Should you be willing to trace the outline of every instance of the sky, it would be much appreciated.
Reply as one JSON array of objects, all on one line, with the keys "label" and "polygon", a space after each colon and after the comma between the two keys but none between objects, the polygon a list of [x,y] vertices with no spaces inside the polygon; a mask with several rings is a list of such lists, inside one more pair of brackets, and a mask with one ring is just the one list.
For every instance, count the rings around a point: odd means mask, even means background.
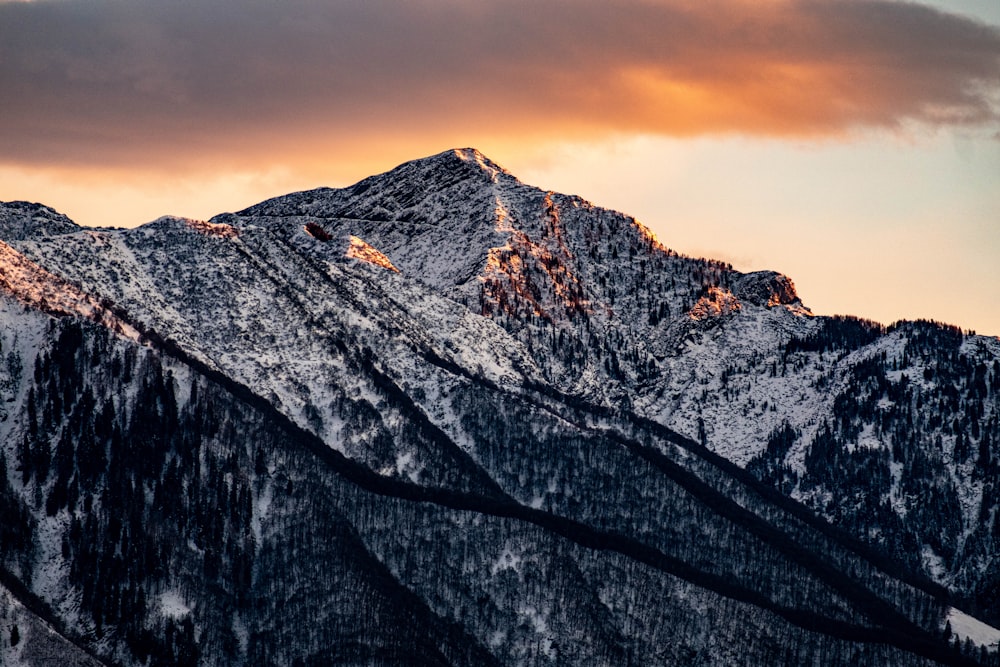
[{"label": "sky", "polygon": [[288,192],[320,186],[344,186],[405,161],[456,147],[476,147],[526,182],[634,215],[678,253],[727,260],[740,270],[774,269],[792,277],[804,302],[817,314],[852,314],[884,322],[925,317],[1000,336],[1000,1],[942,0],[922,4],[889,0],[385,0],[37,0],[0,2],[0,200],[42,201],[84,225],[134,226],[168,213],[203,219]]}]

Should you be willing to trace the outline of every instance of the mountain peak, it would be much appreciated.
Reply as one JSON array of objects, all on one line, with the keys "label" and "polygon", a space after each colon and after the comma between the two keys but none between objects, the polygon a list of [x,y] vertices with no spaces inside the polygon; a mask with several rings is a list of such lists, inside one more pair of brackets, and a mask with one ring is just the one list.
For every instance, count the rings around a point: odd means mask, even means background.
[{"label": "mountain peak", "polygon": [[483,153],[475,148],[456,148],[433,157],[444,158],[450,156],[457,158],[463,162],[474,165],[493,176],[500,174],[510,175],[510,172],[489,158]]},{"label": "mountain peak", "polygon": [[408,161],[384,173],[367,178],[347,189],[353,194],[359,194],[368,190],[373,183],[384,187],[386,182],[415,186],[428,190],[444,190],[464,181],[487,184],[496,183],[501,176],[514,178],[507,170],[489,158],[476,148],[467,147],[450,149],[433,155]]},{"label": "mountain peak", "polygon": [[10,202],[0,202],[0,234],[4,240],[17,240],[71,233],[79,231],[80,227],[63,214],[45,205],[24,201],[12,201]]},{"label": "mountain peak", "polygon": [[[947,606],[951,597],[996,626],[1000,530],[990,517],[999,512],[1000,343],[927,322],[890,328],[855,318],[809,317],[790,278],[772,270],[741,274],[722,262],[677,256],[632,217],[521,183],[474,148],[463,148],[412,161],[349,188],[294,193],[208,222],[168,216],[134,229],[79,230],[52,209],[23,202],[0,205],[0,279],[0,492],[5,540],[0,540],[0,664],[24,663],[47,621],[104,661],[134,667],[157,661],[214,664],[366,662],[372,656],[407,655],[414,664],[636,664],[805,662],[914,665],[972,665],[998,633]],[[12,615],[9,595],[28,595],[37,624]]]},{"label": "mountain peak", "polygon": [[478,149],[474,147],[456,147],[431,155],[406,161],[385,173],[394,173],[409,166],[440,166],[444,165],[457,166],[473,166],[488,173],[509,173],[506,169],[491,159]]},{"label": "mountain peak", "polygon": [[308,215],[315,217],[410,222],[419,217],[425,223],[422,209],[440,209],[485,196],[492,201],[491,187],[503,178],[518,182],[508,171],[474,148],[455,148],[425,157],[407,161],[383,173],[371,176],[345,188],[322,187],[270,199],[238,212],[239,216],[266,216],[279,217]]}]

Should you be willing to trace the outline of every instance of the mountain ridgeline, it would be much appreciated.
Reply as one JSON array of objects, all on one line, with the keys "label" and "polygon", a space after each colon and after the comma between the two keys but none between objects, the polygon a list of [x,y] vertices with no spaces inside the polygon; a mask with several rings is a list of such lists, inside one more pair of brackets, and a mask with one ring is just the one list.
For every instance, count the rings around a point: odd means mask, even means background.
[{"label": "mountain ridgeline", "polygon": [[88,229],[37,203],[0,205],[0,663],[104,665],[1000,665],[1000,568],[1000,341],[928,321],[885,326],[852,317],[813,317],[787,277],[771,272],[739,273],[726,264],[676,255],[633,219],[573,197],[531,188],[475,150],[464,148],[408,163],[350,187],[295,193],[205,221],[166,217],[133,229]]}]

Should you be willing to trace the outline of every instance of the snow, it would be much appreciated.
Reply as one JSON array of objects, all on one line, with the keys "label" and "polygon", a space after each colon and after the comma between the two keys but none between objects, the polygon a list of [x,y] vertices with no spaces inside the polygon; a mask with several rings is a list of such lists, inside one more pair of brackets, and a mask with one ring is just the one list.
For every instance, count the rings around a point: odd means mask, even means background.
[{"label": "snow", "polygon": [[1000,651],[1000,629],[995,628],[955,608],[949,608],[946,618],[946,623],[950,624],[952,634],[962,641],[968,638],[975,644],[986,647],[991,651]]},{"label": "snow", "polygon": [[941,581],[945,576],[947,572],[944,561],[939,555],[935,553],[931,547],[927,545],[923,545],[921,552],[921,559],[924,564],[925,570],[937,581]]},{"label": "snow", "polygon": [[214,223],[198,220],[185,220],[186,224],[192,229],[200,233],[221,238],[235,238],[238,234],[237,230],[230,225],[221,223]]},{"label": "snow", "polygon": [[74,314],[103,323],[111,329],[134,340],[139,340],[139,332],[103,307],[98,300],[65,280],[52,274],[26,258],[4,242],[0,241],[0,289],[25,304],[47,312]]},{"label": "snow", "polygon": [[400,272],[383,253],[360,238],[350,235],[348,238],[349,244],[344,257],[360,260],[389,270],[398,273]]},{"label": "snow", "polygon": [[173,590],[168,590],[161,594],[159,600],[161,613],[166,617],[175,620],[180,620],[191,613],[191,609],[180,592]]},{"label": "snow", "polygon": [[741,303],[729,290],[711,286],[705,296],[701,297],[688,313],[688,317],[693,320],[698,321],[730,314],[741,311],[743,307]]},{"label": "snow", "polygon": [[508,543],[498,558],[491,566],[491,575],[495,576],[499,573],[504,571],[511,570],[516,573],[520,573],[521,556],[517,553],[515,553],[515,549]]},{"label": "snow", "polygon": [[549,658],[556,657],[553,646],[555,638],[548,625],[545,613],[534,606],[530,605],[520,605],[517,610],[518,616],[524,621],[526,621],[535,634],[539,636],[538,647],[543,655]]},{"label": "snow", "polygon": [[[0,344],[2,348],[2,362],[0,366],[0,443],[8,447],[6,453],[8,461],[15,461],[14,444],[17,438],[10,436],[19,425],[19,419],[7,419],[8,413],[18,416],[27,394],[28,384],[22,381],[25,375],[33,366],[39,347],[44,339],[48,317],[27,310],[11,297],[0,292]],[[20,370],[16,365],[20,361]]]},{"label": "snow", "polygon": [[395,466],[392,472],[398,476],[404,476],[415,484],[419,483],[422,469],[416,462],[418,453],[411,451],[399,452],[396,455]]},{"label": "snow", "polygon": [[[786,422],[801,434],[785,461],[801,473],[806,451],[858,363],[879,354],[899,359],[907,341],[899,331],[840,358],[821,354],[792,354],[783,373],[774,373],[789,337],[806,337],[822,323],[797,302],[749,297],[742,288],[762,286],[768,277],[729,275],[729,286],[705,289],[684,272],[707,266],[671,254],[634,220],[576,199],[527,187],[476,151],[462,150],[409,164],[363,182],[367,187],[297,193],[206,222],[166,217],[132,230],[82,230],[60,223],[57,237],[14,219],[9,245],[0,242],[0,282],[11,299],[97,320],[137,341],[137,332],[120,322],[101,304],[105,297],[191,354],[267,398],[278,410],[348,456],[367,461],[377,437],[394,442],[405,420],[350,355],[373,346],[371,363],[415,401],[417,409],[476,460],[476,444],[461,425],[454,403],[474,377],[515,393],[543,382],[600,405],[629,409],[696,439],[703,424],[707,447],[742,466],[763,450],[771,433]],[[416,482],[436,465],[425,453],[397,446],[371,467]],[[954,473],[968,527],[982,499],[982,483],[966,483],[970,470]],[[487,316],[479,299],[485,279],[496,280],[517,303]],[[361,425],[338,418],[338,406],[347,401],[370,406],[378,417]],[[891,506],[902,517],[908,510],[900,489],[904,467],[892,461]],[[1000,356],[1000,340],[966,339],[961,352]],[[585,357],[566,361],[554,353],[556,335],[587,349]],[[321,224],[345,243],[322,243],[302,231],[305,223]],[[255,534],[269,511],[270,490],[259,493],[254,515]],[[599,346],[618,350],[623,372],[610,374]],[[854,447],[884,447],[877,433],[866,425]],[[927,549],[923,560],[936,579],[946,573],[942,560]],[[668,306],[668,315],[654,325],[649,313],[658,305]],[[18,342],[28,368],[30,335]],[[904,371],[913,383],[925,383],[918,368]],[[520,500],[541,508],[545,498],[533,494]],[[642,379],[636,368],[649,362],[656,370]],[[575,304],[586,311],[586,318],[568,316]],[[458,179],[452,163],[457,158],[466,169]],[[530,301],[531,318],[515,312]],[[522,253],[502,262],[499,256],[516,250]],[[427,363],[432,354],[446,363]],[[895,409],[887,399],[878,408]]]},{"label": "snow", "polygon": [[[448,398],[457,381],[448,371],[427,368],[422,348],[494,384],[511,389],[547,380],[600,404],[628,390],[608,378],[602,358],[591,355],[580,366],[546,358],[525,345],[526,333],[512,335],[494,319],[480,315],[476,303],[491,251],[517,247],[523,254],[500,279],[520,291],[539,277],[549,285],[535,305],[568,338],[591,336],[572,322],[559,320],[582,297],[596,332],[623,332],[638,358],[665,354],[676,331],[640,326],[648,307],[632,292],[648,288],[655,299],[672,299],[671,312],[681,316],[679,303],[656,286],[622,284],[615,299],[594,280],[636,279],[608,257],[588,258],[588,243],[645,247],[660,264],[677,261],[630,217],[598,209],[581,200],[527,187],[474,150],[460,150],[408,165],[370,180],[364,191],[326,189],[308,193],[309,206],[297,194],[263,204],[237,216],[221,216],[209,223],[166,217],[135,229],[66,233],[55,243],[19,240],[18,250],[96,294],[109,298],[201,360],[244,383],[337,449],[356,456],[373,432],[342,437],[342,425],[326,422],[330,404],[342,393],[378,405],[378,392],[351,374],[327,341],[336,337],[358,347],[386,331],[398,331],[378,353],[381,367],[412,395],[423,390],[422,409],[461,447],[471,453],[476,449],[459,427]],[[780,318],[777,330],[756,306],[745,305],[733,333],[694,345],[689,356],[661,365],[670,392],[659,382],[635,393],[638,411],[694,437],[702,409],[691,409],[698,398],[691,386],[723,371],[726,357],[754,348],[775,350],[789,330],[800,331],[805,318]],[[759,411],[760,404],[794,406],[801,387],[780,382],[753,389],[749,400],[705,406],[704,420],[712,425],[708,441],[720,452],[741,463],[760,450],[768,434],[794,409]],[[350,255],[366,261],[344,260],[343,245],[320,243],[302,231],[304,224],[317,222],[349,242]],[[394,194],[419,181],[418,198],[399,211]],[[467,178],[453,181],[455,159],[467,166]],[[210,286],[214,292],[196,302],[190,291]],[[751,411],[758,418],[750,435],[742,429]],[[373,271],[371,261],[403,272]],[[379,211],[403,220],[376,220]],[[719,353],[739,339],[743,342],[726,355]],[[591,235],[596,218],[604,236]],[[415,459],[405,474],[423,465]]]},{"label": "snow", "polygon": [[269,517],[273,495],[273,485],[269,478],[266,478],[263,484],[263,488],[257,491],[254,506],[254,510],[251,517],[251,528],[253,532],[255,540],[259,545],[263,540],[262,524]]},{"label": "snow", "polygon": [[[54,628],[23,605],[17,597],[4,586],[0,586],[0,663],[5,667],[37,667],[41,665],[72,665],[76,667],[100,667],[100,663],[86,654],[62,635]],[[18,628],[19,640],[13,647],[10,643],[10,634],[14,627]]]}]

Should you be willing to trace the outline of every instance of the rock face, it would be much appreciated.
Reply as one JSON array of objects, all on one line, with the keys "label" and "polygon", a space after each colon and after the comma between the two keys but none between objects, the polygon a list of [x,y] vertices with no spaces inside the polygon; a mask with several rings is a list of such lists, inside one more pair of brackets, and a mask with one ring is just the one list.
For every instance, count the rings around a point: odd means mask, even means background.
[{"label": "rock face", "polygon": [[924,321],[886,327],[856,319],[813,317],[788,278],[773,272],[742,274],[721,263],[678,256],[633,219],[574,198],[532,188],[470,148],[411,162],[346,189],[298,192],[204,222],[167,217],[131,230],[89,230],[40,205],[0,204],[0,355],[0,562],[10,586],[0,617],[21,605],[84,658],[116,664],[806,664],[992,664],[998,655],[969,641],[953,649],[942,636],[953,605],[997,625],[1000,428],[1000,342]]},{"label": "rock face", "polygon": [[792,280],[786,276],[772,271],[761,271],[744,275],[736,280],[733,287],[734,291],[738,298],[752,303],[758,306],[793,306],[805,309],[798,296]]}]

